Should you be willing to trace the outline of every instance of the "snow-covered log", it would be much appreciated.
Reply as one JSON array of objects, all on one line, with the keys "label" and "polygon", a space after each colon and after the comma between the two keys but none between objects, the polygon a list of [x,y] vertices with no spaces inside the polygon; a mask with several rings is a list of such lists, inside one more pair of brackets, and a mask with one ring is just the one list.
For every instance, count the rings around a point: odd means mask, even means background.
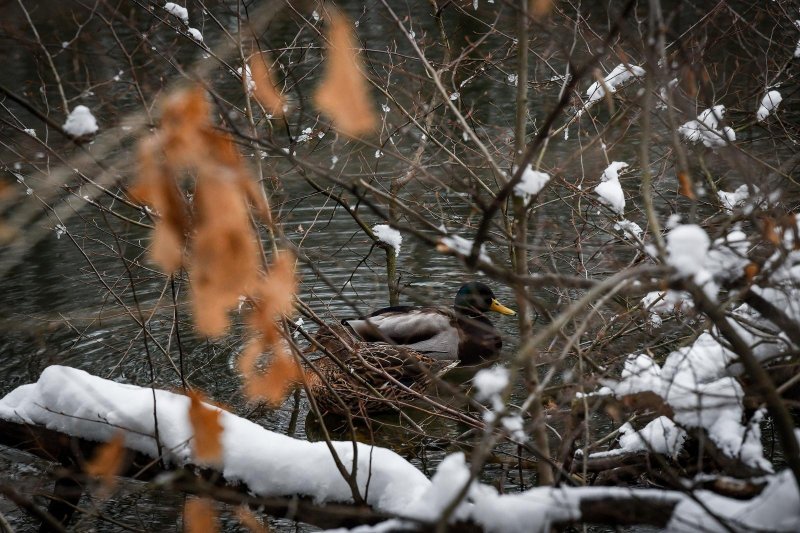
[{"label": "snow-covered log", "polygon": [[[283,517],[290,509],[296,519],[328,526],[366,524],[389,518],[395,522],[375,525],[385,531],[388,526],[422,530],[432,527],[470,476],[463,453],[447,456],[430,481],[418,469],[389,450],[358,444],[358,487],[370,508],[357,506],[325,443],[311,443],[276,434],[220,409],[225,453],[217,466],[199,465],[191,458],[193,433],[188,418],[189,398],[174,393],[112,382],[69,367],[53,366],[45,370],[37,383],[21,386],[0,400],[0,442],[50,459],[80,465],[98,446],[122,430],[134,461],[123,475],[138,471],[145,479],[171,469],[188,476],[174,476],[170,487],[213,497],[225,502],[261,505],[269,512]],[[522,493],[501,495],[492,487],[474,482],[451,516],[451,523],[462,531],[545,531],[557,524],[590,523],[622,525],[647,524],[684,531],[687,518],[712,530],[722,530],[720,518],[737,528],[760,528],[778,523],[789,532],[800,526],[800,497],[789,470],[763,477],[763,493],[747,501],[729,498],[700,489],[693,492],[613,487],[538,487]],[[334,442],[330,444],[346,467],[352,467],[353,442]],[[154,410],[157,414],[160,446],[155,442]],[[208,483],[209,472],[226,487]],[[708,507],[721,514],[717,517],[707,514]],[[162,465],[151,459],[160,457]]]}]

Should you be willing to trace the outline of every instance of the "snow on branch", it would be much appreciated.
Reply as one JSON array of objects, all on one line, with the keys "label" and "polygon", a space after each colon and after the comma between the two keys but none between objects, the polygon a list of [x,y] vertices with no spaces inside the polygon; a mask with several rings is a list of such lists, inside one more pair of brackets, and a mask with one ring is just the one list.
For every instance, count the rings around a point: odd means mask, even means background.
[{"label": "snow on branch", "polygon": [[379,224],[372,227],[372,230],[376,238],[381,242],[389,245],[394,248],[396,256],[399,256],[402,242],[403,241],[401,233],[397,230],[385,224]]},{"label": "snow on branch", "polygon": [[96,120],[89,108],[83,105],[78,105],[72,110],[63,126],[64,131],[73,138],[78,138],[95,134],[99,128]]},{"label": "snow on branch", "polygon": [[764,121],[768,115],[775,111],[782,100],[782,96],[780,92],[776,90],[771,90],[762,99],[757,112],[757,120],[760,122]]},{"label": "snow on branch", "polygon": [[684,139],[693,144],[701,142],[707,147],[714,148],[721,147],[736,140],[735,131],[727,125],[719,130],[719,121],[724,117],[725,111],[725,105],[717,105],[704,111],[694,120],[688,121],[678,128],[678,132]]},{"label": "snow on branch", "polygon": [[606,95],[606,89],[610,93],[614,93],[631,80],[643,77],[646,73],[644,69],[636,65],[624,64],[619,64],[606,76],[600,81],[595,82],[587,89],[586,94],[587,99],[582,108],[578,110],[577,116],[581,115]]}]

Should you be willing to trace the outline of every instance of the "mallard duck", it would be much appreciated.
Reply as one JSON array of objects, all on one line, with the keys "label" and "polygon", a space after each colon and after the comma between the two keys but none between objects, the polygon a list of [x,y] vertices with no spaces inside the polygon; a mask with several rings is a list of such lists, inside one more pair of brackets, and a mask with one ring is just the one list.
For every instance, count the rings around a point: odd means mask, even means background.
[{"label": "mallard duck", "polygon": [[398,306],[381,309],[361,318],[343,321],[365,342],[383,341],[405,346],[434,359],[457,360],[463,363],[473,363],[496,356],[502,348],[502,339],[484,312],[495,311],[505,315],[516,315],[514,311],[500,304],[489,287],[479,282],[471,282],[462,286],[456,294],[453,308]]},{"label": "mallard duck", "polygon": [[[404,346],[398,346],[381,342],[366,342],[359,340],[348,326],[339,324],[321,326],[314,338],[326,354],[306,365],[304,371],[307,386],[322,413],[363,415],[390,410],[397,405],[415,401],[434,379],[456,366],[456,362],[433,359]],[[316,350],[316,344],[309,349]]]}]

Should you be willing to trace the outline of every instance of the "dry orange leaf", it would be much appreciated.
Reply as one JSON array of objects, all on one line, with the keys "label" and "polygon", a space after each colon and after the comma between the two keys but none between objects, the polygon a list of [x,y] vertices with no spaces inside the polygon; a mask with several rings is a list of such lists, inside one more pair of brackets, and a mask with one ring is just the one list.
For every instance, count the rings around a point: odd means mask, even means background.
[{"label": "dry orange leaf", "polygon": [[120,474],[125,464],[127,452],[124,446],[125,440],[124,433],[118,432],[111,440],[98,448],[93,458],[86,464],[85,471],[88,475],[101,478],[103,483],[107,485],[113,485],[115,476]]},{"label": "dry orange leaf", "polygon": [[258,279],[258,248],[250,221],[246,198],[236,186],[237,176],[224,167],[218,167],[216,171],[203,169],[197,181],[194,203],[196,226],[189,267],[192,284],[193,304],[196,327],[201,333],[211,336],[218,336],[224,334],[229,324],[227,313],[238,305],[240,295],[250,292]]},{"label": "dry orange leaf", "polygon": [[330,9],[328,38],[329,44],[324,78],[314,96],[315,105],[332,120],[336,129],[344,135],[354,137],[371,132],[375,128],[377,120],[366,77],[363,71],[358,53],[358,46],[351,29],[351,24],[345,15],[336,10]]},{"label": "dry orange leaf", "polygon": [[261,523],[253,512],[245,506],[241,506],[237,508],[236,515],[240,523],[250,531],[254,533],[268,533],[272,530],[266,525]]},{"label": "dry orange leaf", "polygon": [[279,406],[284,400],[294,385],[302,381],[302,370],[292,357],[282,352],[274,352],[271,364],[263,373],[259,373],[255,363],[260,353],[254,352],[243,356],[243,361],[240,366],[243,370],[245,395],[252,401],[262,401],[271,406]]},{"label": "dry orange leaf", "polygon": [[692,181],[689,175],[686,171],[682,170],[678,172],[677,176],[679,183],[679,194],[680,194],[692,200],[696,199],[695,198]]},{"label": "dry orange leaf", "polygon": [[769,242],[775,246],[780,246],[781,242],[781,239],[776,230],[776,225],[774,219],[767,217],[763,219],[762,233],[765,240]]},{"label": "dry orange leaf", "polygon": [[168,96],[162,106],[161,128],[164,137],[163,149],[170,163],[174,165],[192,168],[202,162],[204,157],[213,156],[204,150],[203,136],[207,129],[211,129],[210,118],[210,106],[205,94],[203,87],[198,85],[190,89],[178,91]]},{"label": "dry orange leaf", "polygon": [[266,111],[275,117],[279,117],[283,115],[286,102],[285,97],[275,88],[270,69],[266,60],[266,55],[262,53],[254,54],[250,61],[250,66],[253,79],[255,83],[255,94],[256,98]]},{"label": "dry orange leaf", "polygon": [[531,15],[535,20],[539,20],[549,15],[553,8],[553,0],[529,0],[529,11]]},{"label": "dry orange leaf", "polygon": [[187,394],[191,400],[189,411],[189,419],[194,431],[194,452],[196,461],[207,463],[218,463],[222,456],[222,437],[223,427],[220,421],[222,412],[204,404],[204,397],[198,392],[191,391]]},{"label": "dry orange leaf", "polygon": [[760,272],[760,266],[752,262],[745,266],[744,271],[745,277],[748,283],[752,281],[756,275]]},{"label": "dry orange leaf", "polygon": [[189,225],[188,212],[184,196],[173,179],[168,174],[165,164],[161,160],[163,155],[159,137],[153,136],[144,140],[140,143],[137,156],[138,170],[137,178],[128,193],[139,202],[152,206],[158,215],[150,251],[152,259],[167,273],[172,273],[182,267],[185,238]]},{"label": "dry orange leaf", "polygon": [[219,527],[217,516],[217,511],[213,502],[207,499],[199,498],[191,498],[186,501],[184,509],[184,531],[187,533],[213,533],[218,531]]}]

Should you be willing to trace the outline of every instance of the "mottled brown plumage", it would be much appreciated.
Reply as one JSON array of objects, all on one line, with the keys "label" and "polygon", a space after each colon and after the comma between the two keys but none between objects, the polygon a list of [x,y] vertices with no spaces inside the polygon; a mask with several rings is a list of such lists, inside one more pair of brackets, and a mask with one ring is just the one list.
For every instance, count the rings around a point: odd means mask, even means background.
[{"label": "mottled brown plumage", "polygon": [[325,354],[304,368],[308,388],[322,412],[343,415],[349,413],[356,416],[390,410],[397,405],[414,401],[430,384],[435,376],[440,376],[456,365],[458,361],[445,361],[433,359],[406,347],[379,342],[365,342],[357,339],[346,325],[334,324],[322,326],[314,339],[331,355]]}]

